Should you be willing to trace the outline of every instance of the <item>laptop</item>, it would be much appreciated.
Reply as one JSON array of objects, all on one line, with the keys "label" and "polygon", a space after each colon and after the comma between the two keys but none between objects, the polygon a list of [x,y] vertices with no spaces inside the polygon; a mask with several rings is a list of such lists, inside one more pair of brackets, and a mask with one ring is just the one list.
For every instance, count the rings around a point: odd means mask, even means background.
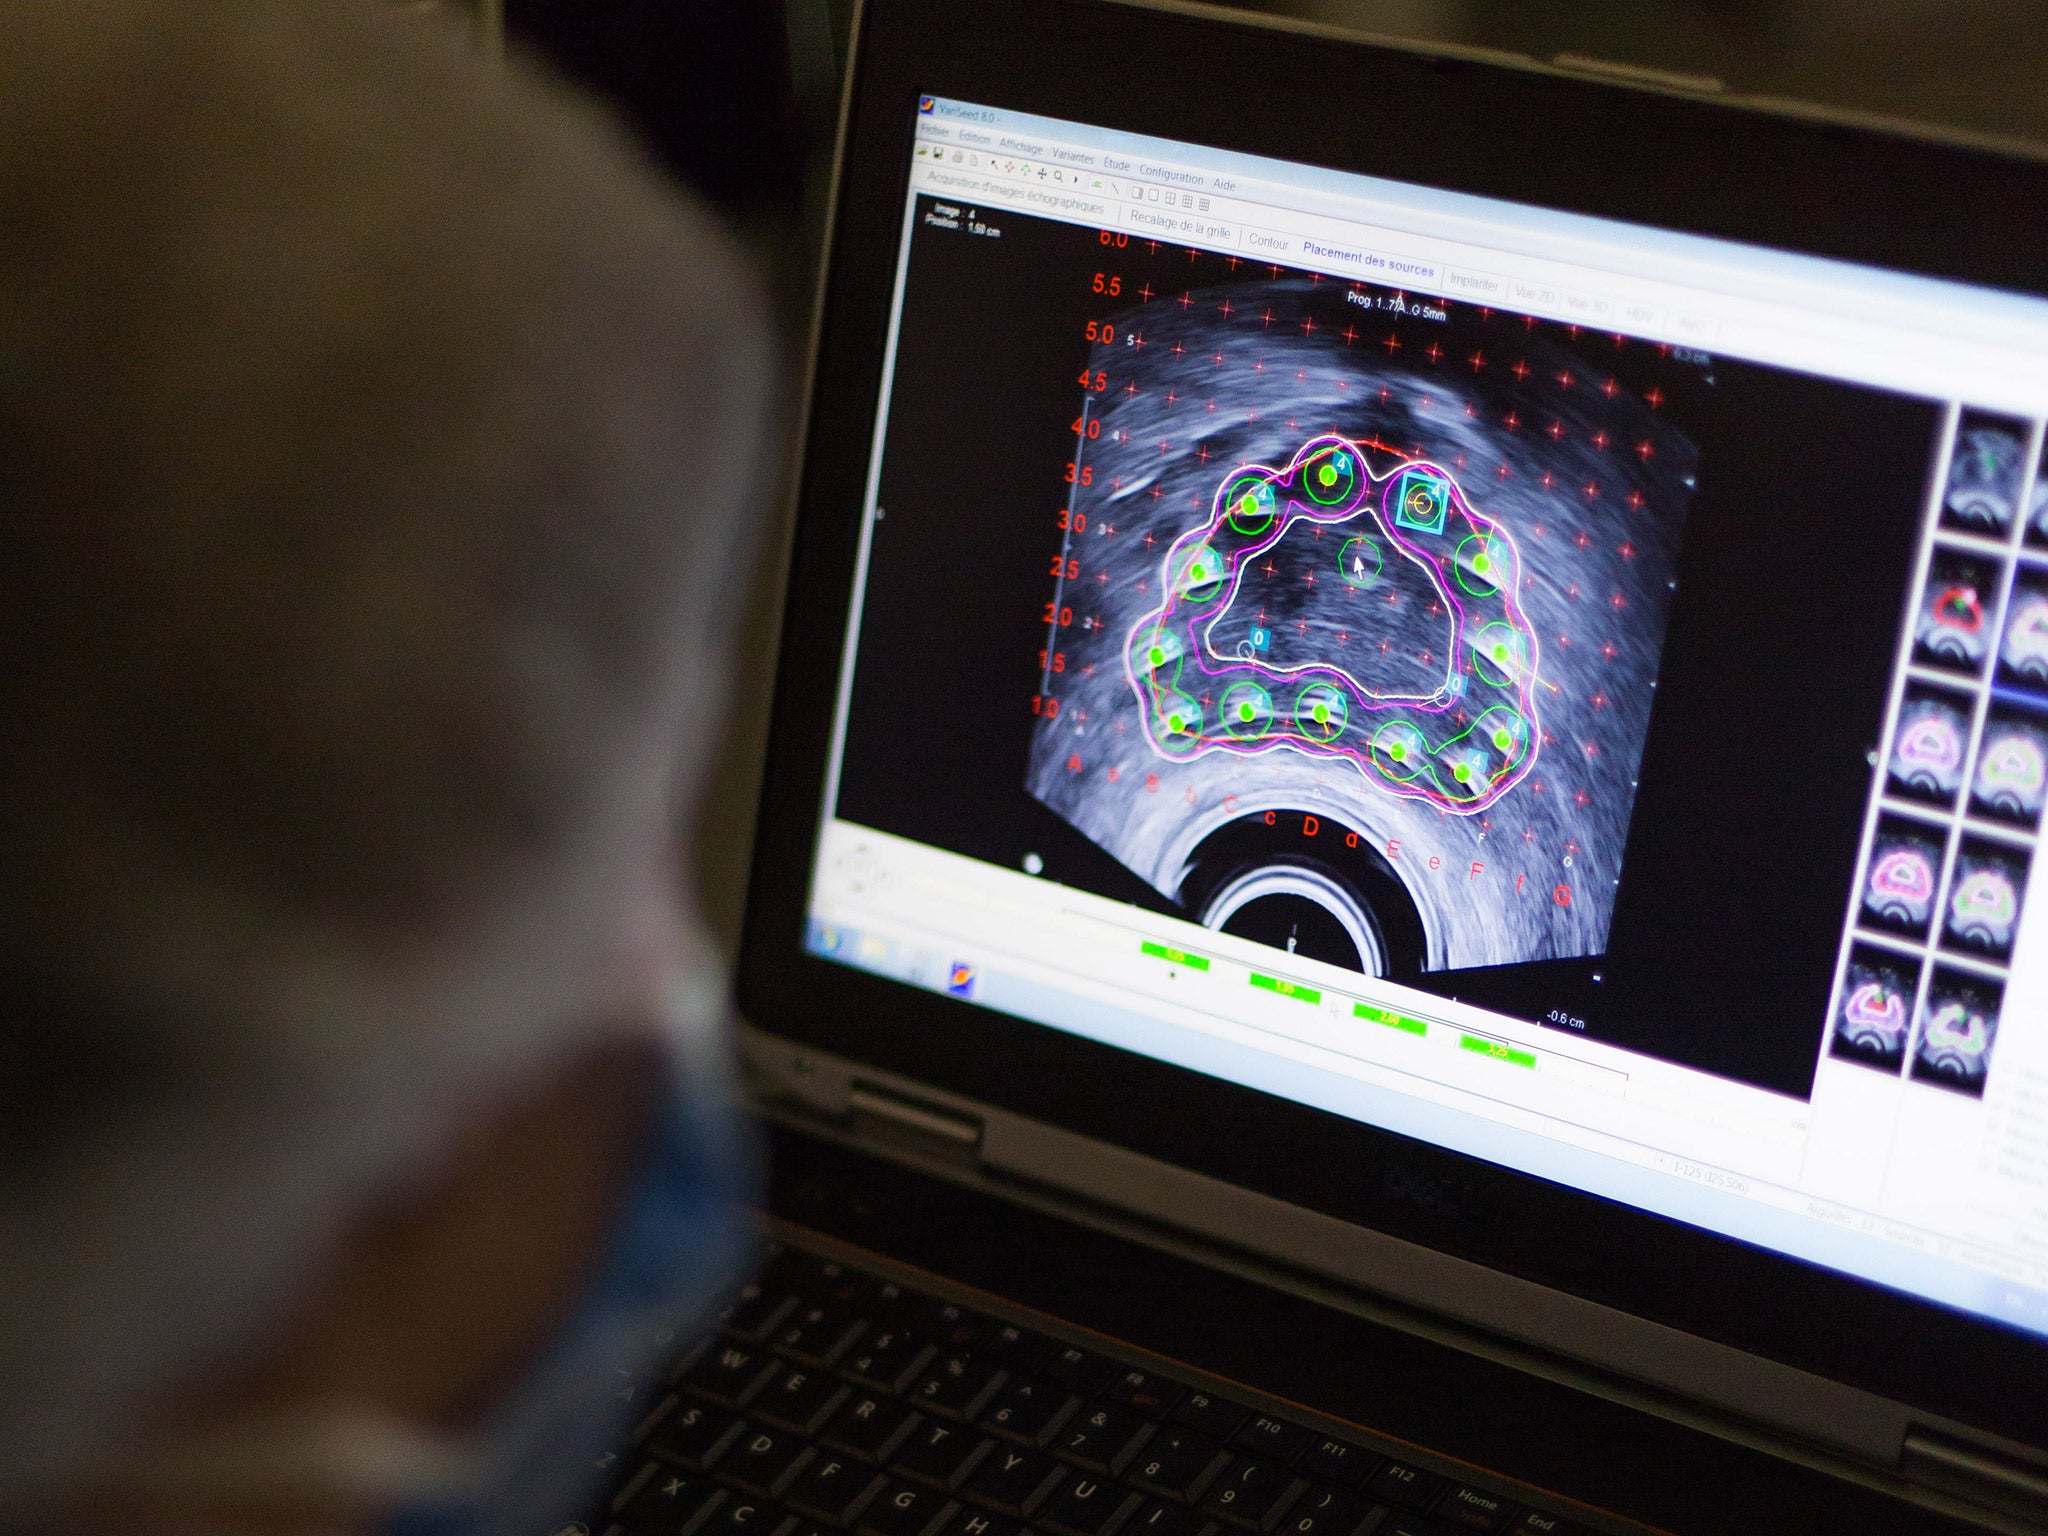
[{"label": "laptop", "polygon": [[660,1381],[593,1529],[733,1536],[1437,1536],[1444,1532],[2021,1532],[2048,1521],[2048,882],[2036,874],[2048,777],[2048,165],[2020,150],[1718,95],[1711,83],[1368,40],[1195,6],[1076,0],[870,0],[858,21],[837,161],[739,994],[751,1091],[775,1129],[766,1270]]}]

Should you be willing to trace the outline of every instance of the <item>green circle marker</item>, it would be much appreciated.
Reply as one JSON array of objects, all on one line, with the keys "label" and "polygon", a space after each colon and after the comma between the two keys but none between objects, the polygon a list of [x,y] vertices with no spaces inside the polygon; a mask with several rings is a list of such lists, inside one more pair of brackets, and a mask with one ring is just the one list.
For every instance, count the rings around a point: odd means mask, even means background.
[{"label": "green circle marker", "polygon": [[1155,645],[1148,653],[1150,664],[1155,667],[1163,663],[1165,658],[1164,651]]},{"label": "green circle marker", "polygon": [[1469,765],[1461,762],[1453,770],[1453,777],[1461,783],[1468,782],[1472,774]]},{"label": "green circle marker", "polygon": [[1230,485],[1223,498],[1229,524],[1238,534],[1248,537],[1258,537],[1270,527],[1276,517],[1276,495],[1270,482],[1248,475],[1237,479]]},{"label": "green circle marker", "polygon": [[1493,740],[1496,749],[1505,752],[1512,746],[1513,738],[1510,732],[1503,728],[1498,730],[1494,733]]},{"label": "green circle marker", "polygon": [[1327,724],[1329,719],[1329,710],[1327,704],[1319,702],[1312,708],[1312,716],[1318,725]]},{"label": "green circle marker", "polygon": [[1177,732],[1183,730],[1183,720],[1181,715],[1177,711],[1168,717],[1169,728]]},{"label": "green circle marker", "polygon": [[1318,473],[1319,482],[1326,487],[1335,484],[1338,477],[1335,468],[1326,461],[1321,467]]},{"label": "green circle marker", "polygon": [[1254,706],[1248,701],[1239,706],[1239,715],[1240,719],[1248,722],[1254,718],[1256,712]]},{"label": "green circle marker", "polygon": [[1501,573],[1503,562],[1494,558],[1492,536],[1474,532],[1460,541],[1453,557],[1453,573],[1458,584],[1468,594],[1479,597],[1488,597],[1499,591],[1503,580]]},{"label": "green circle marker", "polygon": [[1396,741],[1390,748],[1390,755],[1396,762],[1405,761],[1407,750],[1405,744]]}]

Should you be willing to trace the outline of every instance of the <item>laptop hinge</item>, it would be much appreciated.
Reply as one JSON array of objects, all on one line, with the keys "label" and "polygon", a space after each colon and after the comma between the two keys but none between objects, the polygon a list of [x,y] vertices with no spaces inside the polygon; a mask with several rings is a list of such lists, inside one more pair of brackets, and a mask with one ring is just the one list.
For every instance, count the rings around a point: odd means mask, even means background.
[{"label": "laptop hinge", "polygon": [[936,1156],[951,1162],[970,1163],[978,1161],[983,1135],[982,1121],[952,1108],[921,1100],[856,1078],[850,1089],[848,1106],[857,1134],[885,1140],[927,1156]]},{"label": "laptop hinge", "polygon": [[1906,1433],[1901,1455],[1901,1468],[1916,1482],[1951,1493],[1982,1506],[2037,1521],[2048,1520],[2048,1468],[2030,1464],[1915,1427]]}]

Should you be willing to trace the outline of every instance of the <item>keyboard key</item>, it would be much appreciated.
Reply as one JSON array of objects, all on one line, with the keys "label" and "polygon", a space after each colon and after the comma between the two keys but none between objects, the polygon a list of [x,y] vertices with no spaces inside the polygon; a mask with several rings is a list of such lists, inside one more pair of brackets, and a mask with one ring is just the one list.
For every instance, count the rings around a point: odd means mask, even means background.
[{"label": "keyboard key", "polygon": [[1001,1361],[1013,1371],[1022,1373],[1035,1372],[1055,1353],[1052,1341],[1028,1329],[1012,1324],[994,1323],[982,1343],[982,1352]]},{"label": "keyboard key", "polygon": [[1059,1347],[1043,1369],[1044,1373],[1078,1393],[1093,1396],[1107,1386],[1116,1374],[1116,1366],[1106,1359],[1075,1347]]},{"label": "keyboard key", "polygon": [[1437,1475],[1394,1462],[1388,1462],[1378,1469],[1366,1485],[1366,1491],[1373,1498],[1400,1508],[1419,1512],[1428,1508],[1440,1495],[1448,1481]]},{"label": "keyboard key", "polygon": [[884,1479],[871,1468],[851,1459],[825,1452],[809,1461],[783,1494],[784,1501],[792,1508],[830,1526],[842,1528],[849,1524],[870,1496],[884,1485]]},{"label": "keyboard key", "polygon": [[919,1419],[919,1415],[903,1403],[887,1398],[863,1395],[844,1402],[818,1435],[824,1444],[869,1461],[882,1462]]},{"label": "keyboard key", "polygon": [[780,1363],[763,1351],[736,1344],[717,1344],[704,1353],[686,1372],[679,1383],[690,1391],[730,1407],[741,1407],[776,1371]]},{"label": "keyboard key", "polygon": [[995,1364],[967,1353],[945,1356],[929,1366],[908,1395],[918,1408],[956,1420],[971,1418],[1007,1379],[1007,1373]]},{"label": "keyboard key", "polygon": [[1052,1441],[1051,1448],[1056,1456],[1087,1469],[1113,1476],[1121,1473],[1124,1463],[1136,1447],[1141,1432],[1149,1432],[1150,1426],[1136,1416],[1124,1410],[1097,1405],[1083,1405],[1082,1410],[1068,1420]]},{"label": "keyboard key", "polygon": [[795,1435],[757,1427],[744,1432],[725,1454],[718,1474],[758,1493],[771,1494],[804,1461],[816,1453]]},{"label": "keyboard key", "polygon": [[944,1536],[1024,1536],[1022,1529],[1016,1522],[1005,1517],[991,1514],[970,1507],[961,1509],[947,1528]]},{"label": "keyboard key", "polygon": [[821,1283],[810,1292],[810,1299],[859,1315],[865,1315],[885,1286],[893,1286],[857,1269],[836,1264],[829,1267],[833,1273],[820,1272]]},{"label": "keyboard key", "polygon": [[1512,1512],[1509,1502],[1499,1496],[1467,1486],[1455,1486],[1444,1495],[1433,1511],[1434,1517],[1442,1524],[1455,1531],[1480,1533],[1490,1536],[1502,1530]]},{"label": "keyboard key", "polygon": [[926,1421],[905,1439],[889,1460],[890,1470],[903,1476],[949,1490],[958,1486],[993,1443],[963,1427],[935,1421]]},{"label": "keyboard key", "polygon": [[1295,1462],[1296,1470],[1305,1477],[1347,1488],[1355,1487],[1376,1468],[1379,1458],[1374,1454],[1347,1442],[1325,1438],[1316,1440]]},{"label": "keyboard key", "polygon": [[1025,1444],[1044,1445],[1070,1410],[1079,1406],[1078,1401],[1063,1389],[1052,1384],[1027,1379],[1010,1382],[991,1402],[981,1418],[981,1428]]},{"label": "keyboard key", "polygon": [[992,1320],[959,1305],[950,1303],[935,1303],[927,1316],[925,1326],[941,1349],[957,1352],[979,1349],[994,1327]]},{"label": "keyboard key", "polygon": [[1525,1510],[1511,1528],[1513,1536],[1589,1536],[1584,1527],[1561,1517],[1534,1510]]},{"label": "keyboard key", "polygon": [[1356,1494],[1311,1484],[1291,1505],[1276,1529],[1275,1536],[1353,1536],[1366,1515],[1368,1506]]},{"label": "keyboard key", "polygon": [[864,1536],[924,1536],[952,1506],[943,1493],[899,1482],[892,1482],[867,1503],[858,1518],[856,1529]]},{"label": "keyboard key", "polygon": [[1273,1460],[1289,1463],[1315,1439],[1306,1429],[1269,1416],[1254,1414],[1237,1432],[1231,1441],[1237,1448]]},{"label": "keyboard key", "polygon": [[1149,1419],[1161,1419],[1175,1404],[1185,1391],[1180,1385],[1143,1371],[1132,1369],[1119,1372],[1101,1395],[1113,1406],[1127,1409]]},{"label": "keyboard key", "polygon": [[724,1498],[724,1493],[706,1478],[679,1473],[651,1462],[615,1496],[612,1512],[632,1528],[668,1536],[684,1536]]},{"label": "keyboard key", "polygon": [[925,1310],[926,1298],[894,1281],[878,1278],[873,1281],[863,1306],[869,1316],[883,1326],[900,1326]]},{"label": "keyboard key", "polygon": [[770,1290],[758,1281],[742,1287],[720,1312],[718,1322],[726,1333],[746,1342],[759,1343],[797,1304],[797,1296],[785,1290]]},{"label": "keyboard key", "polygon": [[814,1365],[828,1365],[837,1359],[864,1329],[865,1323],[847,1312],[829,1306],[814,1304],[799,1308],[779,1325],[770,1336],[770,1341],[778,1351]]},{"label": "keyboard key", "polygon": [[736,1415],[710,1405],[680,1400],[675,1409],[656,1423],[648,1437],[647,1449],[653,1455],[697,1471],[708,1470],[744,1429],[743,1421]]},{"label": "keyboard key", "polygon": [[1179,1429],[1166,1428],[1153,1436],[1128,1466],[1127,1473],[1131,1483],[1181,1503],[1192,1504],[1205,1490],[1212,1479],[1231,1459],[1209,1442]]},{"label": "keyboard key", "polygon": [[797,1520],[779,1507],[747,1494],[729,1494],[727,1498],[709,1512],[694,1530],[693,1536],[793,1536]]},{"label": "keyboard key", "polygon": [[860,1272],[841,1262],[790,1249],[777,1256],[763,1269],[763,1283],[773,1285],[777,1284],[809,1300],[825,1299],[848,1285],[860,1286],[865,1277]]},{"label": "keyboard key", "polygon": [[1198,1536],[1206,1524],[1201,1517],[1180,1506],[1153,1501],[1137,1514],[1123,1532],[1123,1536]]},{"label": "keyboard key", "polygon": [[1190,1391],[1168,1415],[1174,1422],[1218,1441],[1228,1441],[1250,1412],[1243,1405],[1199,1391]]},{"label": "keyboard key", "polygon": [[1255,1530],[1270,1531],[1304,1485],[1282,1466],[1241,1458],[1222,1473],[1210,1487],[1201,1508],[1223,1520]]},{"label": "keyboard key", "polygon": [[1028,1518],[1041,1500],[1064,1475],[1064,1469],[1041,1455],[1000,1445],[993,1452],[982,1459],[961,1489],[963,1496],[1003,1513]]},{"label": "keyboard key", "polygon": [[1087,1472],[1075,1473],[1044,1502],[1033,1519],[1034,1525],[1062,1536],[1111,1536],[1141,1502],[1139,1496]]},{"label": "keyboard key", "polygon": [[793,1366],[779,1371],[751,1402],[751,1415],[777,1426],[808,1435],[850,1392],[828,1374],[807,1366]]},{"label": "keyboard key", "polygon": [[913,1377],[931,1358],[934,1352],[922,1339],[900,1328],[886,1328],[866,1334],[842,1361],[841,1371],[859,1383],[892,1393],[900,1392]]}]

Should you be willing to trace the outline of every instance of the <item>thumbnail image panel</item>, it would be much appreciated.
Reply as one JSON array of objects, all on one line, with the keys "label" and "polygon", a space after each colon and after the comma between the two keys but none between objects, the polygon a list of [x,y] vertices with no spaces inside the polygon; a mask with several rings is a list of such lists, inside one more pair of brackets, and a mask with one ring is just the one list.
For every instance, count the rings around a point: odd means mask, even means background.
[{"label": "thumbnail image panel", "polygon": [[1903,699],[1887,765],[1887,787],[1891,794],[1953,808],[1961,783],[1972,705],[1970,697],[1916,682],[1908,685]]},{"label": "thumbnail image panel", "polygon": [[1997,981],[1948,967],[1935,967],[1920,1018],[1911,1069],[1912,1078],[1981,1098],[1998,1025],[2004,990]]},{"label": "thumbnail image panel", "polygon": [[2010,958],[2029,866],[2029,855],[2023,848],[1966,835],[1961,844],[1946,909],[1943,942],[1952,949],[2003,962]]},{"label": "thumbnail image panel", "polygon": [[1997,681],[2007,686],[2048,694],[2048,570],[2025,565],[2016,575],[1999,643]]},{"label": "thumbnail image panel", "polygon": [[1976,411],[1964,411],[1958,430],[1942,504],[1942,526],[2001,540],[2009,534],[2017,518],[2025,477],[2029,424],[2024,421]]},{"label": "thumbnail image panel", "polygon": [[1866,926],[1918,938],[1925,937],[1930,930],[1945,844],[1944,830],[1907,818],[1888,814],[1880,817],[1861,892],[1861,920]]},{"label": "thumbnail image panel", "polygon": [[1988,819],[2005,821],[2030,830],[2039,827],[2048,797],[2048,716],[1999,703],[1991,708],[1984,729],[1971,791],[1971,812]]},{"label": "thumbnail image panel", "polygon": [[1914,625],[1914,659],[1925,666],[1981,677],[1991,649],[1991,615],[2002,573],[2000,561],[1945,546],[1936,546]]},{"label": "thumbnail image panel", "polygon": [[1860,942],[1852,947],[1830,1046],[1830,1055],[1897,1074],[1904,1062],[1914,1002],[1918,992],[1922,961]]}]

